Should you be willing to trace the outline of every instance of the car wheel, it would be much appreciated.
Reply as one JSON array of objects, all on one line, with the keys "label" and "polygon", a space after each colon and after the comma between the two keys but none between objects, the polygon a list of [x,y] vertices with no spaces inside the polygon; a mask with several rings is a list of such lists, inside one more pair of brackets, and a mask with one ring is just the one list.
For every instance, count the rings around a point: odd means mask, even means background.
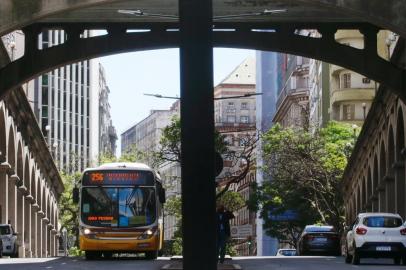
[{"label": "car wheel", "polygon": [[396,265],[400,265],[401,261],[401,258],[399,257],[395,257],[394,260],[394,264]]},{"label": "car wheel", "polygon": [[345,262],[347,263],[351,263],[352,261],[352,257],[349,253],[348,251],[348,247],[346,247],[345,250]]},{"label": "car wheel", "polygon": [[18,258],[18,247],[16,244],[14,247],[13,253],[9,256],[12,258]]},{"label": "car wheel", "polygon": [[360,264],[360,258],[359,251],[358,253],[355,249],[352,257],[352,263],[353,265],[357,265]]},{"label": "car wheel", "polygon": [[103,257],[106,259],[111,259],[113,255],[113,253],[111,252],[103,252]]}]

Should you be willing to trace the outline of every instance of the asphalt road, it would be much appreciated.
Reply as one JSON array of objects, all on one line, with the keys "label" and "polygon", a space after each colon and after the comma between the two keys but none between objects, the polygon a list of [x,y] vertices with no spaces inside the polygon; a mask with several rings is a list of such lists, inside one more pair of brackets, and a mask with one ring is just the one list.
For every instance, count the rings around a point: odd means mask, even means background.
[{"label": "asphalt road", "polygon": [[[0,259],[0,270],[35,270],[39,269],[44,270],[48,269],[63,270],[135,270],[158,270],[170,262],[168,258],[160,258],[155,261],[147,261],[140,258],[114,258],[110,260],[88,261],[82,258],[58,258],[36,259],[10,259],[6,258]],[[380,269],[389,270],[406,269],[406,266],[399,266],[393,265],[392,260],[381,260],[369,259],[361,260],[361,265],[356,266],[345,264],[343,257],[238,257],[226,262],[232,264],[239,264],[243,270],[309,270],[315,269],[326,270],[367,269]]]}]

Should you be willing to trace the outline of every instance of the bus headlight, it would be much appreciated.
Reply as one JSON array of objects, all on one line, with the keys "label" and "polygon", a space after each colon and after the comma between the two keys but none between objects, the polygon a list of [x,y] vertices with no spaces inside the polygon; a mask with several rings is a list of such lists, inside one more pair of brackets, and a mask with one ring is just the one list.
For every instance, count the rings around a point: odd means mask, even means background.
[{"label": "bus headlight", "polygon": [[83,232],[84,232],[85,235],[87,235],[91,234],[91,230],[87,228],[85,228]]},{"label": "bus headlight", "polygon": [[138,237],[137,239],[139,240],[143,240],[151,238],[156,232],[158,230],[155,228],[151,229],[149,229],[145,231],[139,236]]}]

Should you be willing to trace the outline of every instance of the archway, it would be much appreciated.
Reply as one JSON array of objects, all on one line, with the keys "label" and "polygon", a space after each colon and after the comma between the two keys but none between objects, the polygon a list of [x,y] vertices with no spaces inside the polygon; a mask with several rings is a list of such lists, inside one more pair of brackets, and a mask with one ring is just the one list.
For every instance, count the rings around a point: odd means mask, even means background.
[{"label": "archway", "polygon": [[[36,257],[36,214],[35,209],[31,206],[30,205],[30,209],[31,215],[30,213],[31,219],[30,225],[31,245],[31,252],[33,257]],[[36,182],[35,167],[33,161],[34,160],[30,160],[33,165],[31,167],[31,174],[30,183],[31,181],[30,188],[30,193],[33,198],[32,197],[33,202],[35,202],[36,196],[36,187],[35,185],[37,181]]]},{"label": "archway", "polygon": [[372,179],[372,171],[371,173],[372,168],[370,167],[368,167],[368,173],[366,187],[365,201],[365,205],[366,211],[372,211],[372,203],[371,201],[372,195],[373,189],[372,191],[373,186]]},{"label": "archway", "polygon": [[[0,158],[0,164],[7,160],[6,156],[7,152],[7,142],[6,125],[6,121],[4,107],[4,103],[0,101],[0,153],[1,151]],[[8,219],[8,192],[4,192],[0,197],[0,213],[1,223],[7,223]],[[6,172],[0,172],[0,190],[7,191],[8,189],[8,181]]]},{"label": "archway", "polygon": [[[8,187],[8,223],[12,225],[15,230],[16,228],[16,223],[17,225],[16,218],[17,218],[16,211],[16,188],[15,184],[11,181],[9,176]],[[15,139],[15,135],[13,126],[9,126],[8,139],[7,160],[10,165],[12,169],[14,169],[16,164],[16,158]]]},{"label": "archway", "polygon": [[401,152],[405,147],[404,124],[403,111],[400,107],[397,114],[396,138],[396,162],[395,171],[396,193],[396,207],[397,213],[404,217],[405,217],[405,209],[406,211],[405,202],[405,183],[406,179],[405,168],[405,160]]},{"label": "archway", "polygon": [[[24,199],[23,197],[24,209],[24,229],[24,238],[25,256],[31,257],[31,242],[30,244],[31,238],[31,207],[27,197],[25,197]],[[24,173],[24,185],[26,188],[26,195],[30,194],[30,187],[31,181],[30,177],[31,177],[29,165],[29,154],[25,152]]]},{"label": "archway", "polygon": [[378,182],[379,184],[378,175],[378,160],[376,155],[374,156],[373,171],[373,181],[371,197],[372,203],[372,211],[376,212],[379,211],[379,205]]},{"label": "archway", "polygon": [[395,158],[395,153],[394,134],[392,126],[389,127],[388,138],[388,166],[389,170],[387,176],[386,190],[387,190],[386,194],[387,202],[387,208],[388,212],[392,212],[392,213],[396,212],[396,202],[393,198],[397,197],[396,196],[395,174],[395,170],[394,168],[395,162],[396,156]]},{"label": "archway", "polygon": [[386,155],[386,151],[384,141],[382,141],[380,145],[380,149],[379,174],[379,182],[378,186],[379,194],[379,211],[382,212],[387,212],[386,197],[386,189],[385,176],[387,173]]},{"label": "archway", "polygon": [[[21,187],[23,187],[24,179],[24,173],[23,152],[22,141],[20,135],[19,138],[17,145],[17,161],[16,165],[17,171],[16,171],[18,178],[19,176],[19,181],[13,184],[17,187],[16,199],[17,201],[17,223],[16,230],[18,234],[17,238],[19,250],[19,257],[25,257],[24,250],[24,217],[25,219],[24,212],[24,200],[22,192]],[[21,135],[19,133],[16,134]]]}]

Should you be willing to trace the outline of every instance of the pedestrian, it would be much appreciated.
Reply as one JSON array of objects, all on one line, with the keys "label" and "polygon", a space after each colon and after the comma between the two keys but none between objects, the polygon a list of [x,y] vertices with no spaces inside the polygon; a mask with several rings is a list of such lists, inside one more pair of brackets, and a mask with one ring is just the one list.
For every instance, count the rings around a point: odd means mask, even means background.
[{"label": "pedestrian", "polygon": [[[219,259],[219,262],[222,263],[224,262],[226,244],[230,237],[230,220],[234,218],[234,216],[232,212],[226,210],[224,206],[225,205],[219,204],[216,211],[217,221],[217,259]],[[220,260],[219,258],[220,255]]]}]

